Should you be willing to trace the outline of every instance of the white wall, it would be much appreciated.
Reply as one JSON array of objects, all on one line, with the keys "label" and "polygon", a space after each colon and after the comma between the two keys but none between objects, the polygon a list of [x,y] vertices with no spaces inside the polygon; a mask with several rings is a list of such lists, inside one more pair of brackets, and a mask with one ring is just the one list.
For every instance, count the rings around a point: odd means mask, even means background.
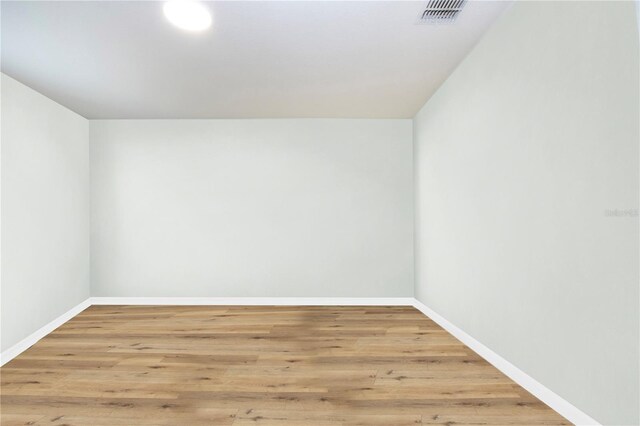
[{"label": "white wall", "polygon": [[[633,2],[516,2],[502,17],[414,119],[417,223],[416,244],[416,295],[418,299],[594,418],[608,424],[638,424],[638,336],[638,281],[638,197],[639,157],[638,36]],[[612,209],[637,209],[628,216],[614,217],[606,215]]]},{"label": "white wall", "polygon": [[89,294],[89,125],[87,120],[3,74],[1,78],[2,127],[1,184],[2,201],[1,222],[1,349],[5,350],[87,298]]},{"label": "white wall", "polygon": [[413,295],[413,219],[412,120],[284,120],[135,120],[91,121],[92,225],[92,296],[198,296],[219,297],[252,296],[401,297]]}]

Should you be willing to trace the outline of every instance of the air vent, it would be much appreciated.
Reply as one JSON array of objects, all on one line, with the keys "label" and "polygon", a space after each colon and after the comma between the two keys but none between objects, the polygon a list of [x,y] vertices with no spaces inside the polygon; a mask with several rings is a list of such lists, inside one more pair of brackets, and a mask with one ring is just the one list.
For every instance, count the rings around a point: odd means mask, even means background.
[{"label": "air vent", "polygon": [[426,8],[419,18],[418,22],[426,24],[449,23],[453,22],[459,15],[467,0],[430,0],[428,3]]}]

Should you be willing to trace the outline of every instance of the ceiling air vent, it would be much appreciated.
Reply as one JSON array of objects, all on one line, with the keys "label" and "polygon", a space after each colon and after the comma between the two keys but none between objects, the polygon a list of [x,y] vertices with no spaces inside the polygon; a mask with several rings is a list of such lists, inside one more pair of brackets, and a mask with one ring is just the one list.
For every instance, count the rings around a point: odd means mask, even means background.
[{"label": "ceiling air vent", "polygon": [[458,17],[467,0],[430,0],[428,3],[426,8],[419,18],[418,23],[430,24],[445,23],[451,23]]}]

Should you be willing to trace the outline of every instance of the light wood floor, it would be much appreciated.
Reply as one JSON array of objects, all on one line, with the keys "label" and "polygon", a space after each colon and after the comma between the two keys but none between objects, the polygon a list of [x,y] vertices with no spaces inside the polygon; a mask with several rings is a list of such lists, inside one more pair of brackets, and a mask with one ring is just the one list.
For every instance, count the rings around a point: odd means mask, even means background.
[{"label": "light wood floor", "polygon": [[562,417],[540,402],[412,307],[373,307],[91,306],[0,369],[2,425],[25,424],[64,425],[385,425],[456,424],[570,424]]}]

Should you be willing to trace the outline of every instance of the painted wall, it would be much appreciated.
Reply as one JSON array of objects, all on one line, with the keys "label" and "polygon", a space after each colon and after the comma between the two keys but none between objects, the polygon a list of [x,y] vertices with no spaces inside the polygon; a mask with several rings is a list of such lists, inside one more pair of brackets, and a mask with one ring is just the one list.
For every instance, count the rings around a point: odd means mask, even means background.
[{"label": "painted wall", "polygon": [[92,296],[184,296],[231,297],[250,296],[401,297],[413,295],[413,217],[412,120],[135,120],[91,121],[92,224],[91,247]]},{"label": "painted wall", "polygon": [[7,349],[89,297],[89,141],[89,125],[87,120],[3,74],[1,78],[2,143],[1,148],[1,187],[2,199],[1,222],[1,350]]},{"label": "painted wall", "polygon": [[416,298],[594,418],[607,424],[638,424],[639,295],[638,200],[639,157],[638,32],[633,2],[515,2],[414,119],[416,178]]}]

